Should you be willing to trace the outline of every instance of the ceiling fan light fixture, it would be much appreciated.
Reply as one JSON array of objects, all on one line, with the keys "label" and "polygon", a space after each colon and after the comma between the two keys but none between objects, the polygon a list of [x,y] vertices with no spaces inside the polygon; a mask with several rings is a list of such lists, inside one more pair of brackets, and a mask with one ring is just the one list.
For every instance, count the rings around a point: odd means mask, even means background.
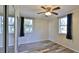
[{"label": "ceiling fan light fixture", "polygon": [[45,14],[46,16],[50,16],[51,14],[51,12],[46,12]]}]

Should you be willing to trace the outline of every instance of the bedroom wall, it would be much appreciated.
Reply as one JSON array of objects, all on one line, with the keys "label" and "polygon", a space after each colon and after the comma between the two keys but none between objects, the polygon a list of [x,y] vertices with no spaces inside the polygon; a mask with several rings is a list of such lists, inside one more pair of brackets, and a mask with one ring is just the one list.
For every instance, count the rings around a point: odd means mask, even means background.
[{"label": "bedroom wall", "polygon": [[66,34],[60,34],[58,33],[59,29],[59,27],[58,22],[59,24],[58,20],[59,22],[58,18],[54,19],[54,20],[49,22],[49,40],[50,40],[64,46],[71,49],[76,51],[79,52],[79,9],[71,11],[73,12],[73,23],[72,27],[73,25],[72,29],[73,35],[73,39],[71,40],[66,39]]}]

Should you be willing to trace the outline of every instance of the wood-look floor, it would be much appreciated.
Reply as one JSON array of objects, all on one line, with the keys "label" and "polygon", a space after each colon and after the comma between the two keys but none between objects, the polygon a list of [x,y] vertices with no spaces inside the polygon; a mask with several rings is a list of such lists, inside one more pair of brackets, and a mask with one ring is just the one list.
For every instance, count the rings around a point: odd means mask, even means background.
[{"label": "wood-look floor", "polygon": [[[25,44],[23,44],[19,46],[18,47],[18,53],[75,53],[75,51],[73,51],[60,45],[55,43],[48,40],[45,41],[37,42],[33,43]],[[14,52],[14,48],[13,47],[9,47],[8,51],[9,53],[13,53]],[[3,48],[0,48],[0,52],[4,51],[3,50]]]},{"label": "wood-look floor", "polygon": [[26,53],[75,53],[75,51],[73,51],[60,45],[55,43],[48,40],[44,41],[34,43],[28,44],[23,45],[25,44],[19,46],[19,50],[18,48],[19,52]]}]

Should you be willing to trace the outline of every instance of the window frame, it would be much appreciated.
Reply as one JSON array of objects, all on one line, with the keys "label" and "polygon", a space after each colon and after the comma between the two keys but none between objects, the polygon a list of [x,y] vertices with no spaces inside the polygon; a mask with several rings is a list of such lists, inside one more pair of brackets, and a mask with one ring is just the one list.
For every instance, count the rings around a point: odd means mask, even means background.
[{"label": "window frame", "polygon": [[[29,34],[32,33],[33,32],[33,19],[31,18],[24,18],[24,32],[25,34]],[[25,24],[25,19],[30,20],[32,20],[32,25],[30,25]],[[25,30],[25,26],[29,27],[30,26],[32,29],[32,31],[30,33],[30,29],[29,32],[26,32]]]},{"label": "window frame", "polygon": [[[14,24],[9,24],[9,22],[8,23],[8,32],[9,34],[13,34],[15,32],[9,32],[9,26],[14,26]],[[0,34],[2,34],[3,30],[3,24],[2,24],[1,25],[1,30]],[[8,16],[8,18],[11,17],[15,18],[12,16]],[[2,18],[1,23],[2,23],[2,22],[3,20]],[[1,17],[3,17],[2,15]],[[7,20],[9,21],[9,19]]]},{"label": "window frame", "polygon": [[[67,24],[62,25],[60,22],[61,22],[61,18],[65,18],[66,17],[67,19],[67,15],[57,18],[59,19],[59,34],[65,34],[66,36],[67,32]],[[61,29],[61,27],[64,27],[62,26],[66,27],[66,32],[63,33]],[[66,19],[66,21],[67,21],[67,20]]]},{"label": "window frame", "polygon": [[[13,34],[15,32],[13,31],[14,32],[9,32],[9,27],[13,26],[14,28],[14,22],[13,24],[9,24],[9,19],[8,20],[8,30],[9,34]],[[8,16],[8,19],[9,17],[14,18],[13,16]],[[14,19],[14,21],[15,21],[15,20]]]}]

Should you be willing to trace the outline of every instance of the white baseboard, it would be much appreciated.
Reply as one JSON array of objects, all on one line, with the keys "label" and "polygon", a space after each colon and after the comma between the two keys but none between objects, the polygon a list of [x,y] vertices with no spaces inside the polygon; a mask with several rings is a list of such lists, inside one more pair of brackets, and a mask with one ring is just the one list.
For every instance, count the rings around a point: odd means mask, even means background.
[{"label": "white baseboard", "polygon": [[21,43],[17,45],[26,44],[34,43],[44,41],[46,40],[38,40],[36,41],[29,42],[25,43]]}]

